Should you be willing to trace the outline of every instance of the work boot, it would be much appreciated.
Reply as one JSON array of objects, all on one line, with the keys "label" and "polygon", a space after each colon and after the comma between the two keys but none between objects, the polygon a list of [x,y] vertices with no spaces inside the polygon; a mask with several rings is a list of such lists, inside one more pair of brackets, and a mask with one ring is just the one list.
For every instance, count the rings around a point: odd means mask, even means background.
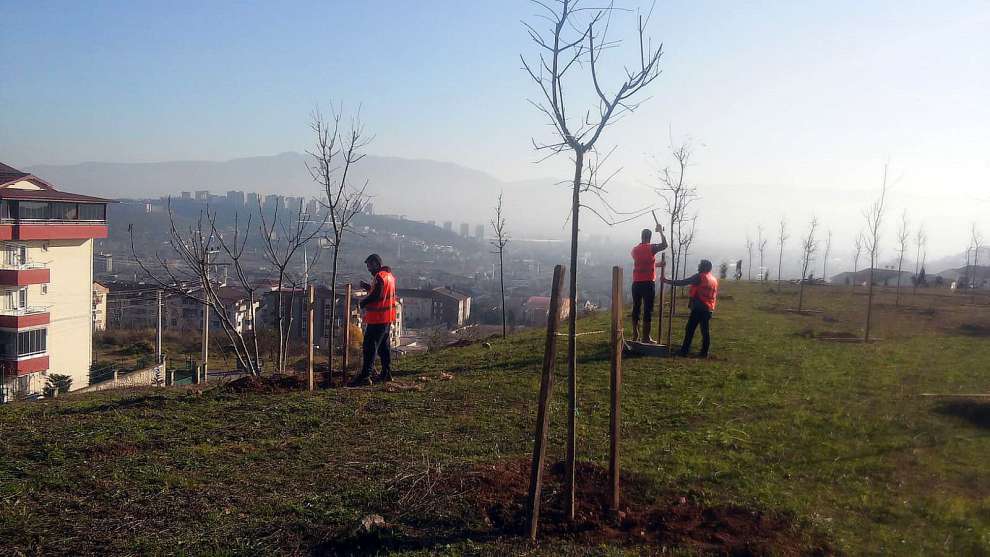
[{"label": "work boot", "polygon": [[384,371],[379,375],[378,380],[380,382],[384,383],[388,382],[392,382],[394,380],[392,374],[388,371]]},{"label": "work boot", "polygon": [[639,342],[639,321],[634,319],[633,322],[632,333],[632,337],[631,342]]},{"label": "work boot", "polygon": [[644,343],[656,344],[656,341],[650,336],[651,326],[651,321],[644,321],[643,331],[642,338]]},{"label": "work boot", "polygon": [[349,386],[354,387],[358,387],[369,386],[374,385],[370,374],[361,374],[353,379],[349,384]]}]

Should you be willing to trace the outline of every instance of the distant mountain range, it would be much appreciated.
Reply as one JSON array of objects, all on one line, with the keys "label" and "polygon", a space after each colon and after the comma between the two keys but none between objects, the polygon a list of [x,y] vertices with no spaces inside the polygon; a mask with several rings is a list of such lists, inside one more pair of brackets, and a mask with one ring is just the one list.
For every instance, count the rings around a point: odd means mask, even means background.
[{"label": "distant mountain range", "polygon": [[[507,214],[515,221],[515,231],[560,236],[570,198],[552,185],[557,181],[550,179],[519,182],[505,182],[483,172],[447,162],[368,155],[354,167],[353,184],[362,184],[367,181],[367,192],[371,194],[376,213],[399,214],[421,220],[454,221],[456,227],[461,221],[475,225],[489,222],[499,191],[504,191]],[[229,190],[310,197],[318,197],[320,193],[307,168],[307,155],[287,151],[278,155],[234,159],[227,161],[181,161],[146,163],[116,163],[92,162],[70,165],[38,165],[24,169],[69,191],[113,198],[155,198],[168,195],[177,196],[183,191],[207,190],[214,194],[223,194]]]}]

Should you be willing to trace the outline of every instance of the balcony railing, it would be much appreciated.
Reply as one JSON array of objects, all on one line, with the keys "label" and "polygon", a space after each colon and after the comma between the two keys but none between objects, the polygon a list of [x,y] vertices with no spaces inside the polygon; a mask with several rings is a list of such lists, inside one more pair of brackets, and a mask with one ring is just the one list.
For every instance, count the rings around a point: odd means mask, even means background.
[{"label": "balcony railing", "polygon": [[27,306],[22,308],[0,309],[0,316],[12,316],[16,317],[39,314],[46,313],[49,311],[49,306]]},{"label": "balcony railing", "polygon": [[0,270],[15,270],[19,271],[23,270],[42,269],[48,268],[47,262],[30,262],[16,263],[0,262]]}]

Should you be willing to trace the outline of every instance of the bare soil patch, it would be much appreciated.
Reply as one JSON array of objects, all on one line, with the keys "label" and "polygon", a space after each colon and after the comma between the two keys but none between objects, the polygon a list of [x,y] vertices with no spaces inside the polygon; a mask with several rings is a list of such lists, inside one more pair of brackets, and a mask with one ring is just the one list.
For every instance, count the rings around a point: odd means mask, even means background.
[{"label": "bare soil patch", "polygon": [[274,393],[301,390],[307,388],[306,381],[300,376],[294,375],[253,376],[249,375],[235,380],[223,386],[223,388],[230,391],[240,393]]},{"label": "bare soil patch", "polygon": [[969,336],[986,337],[990,337],[990,325],[974,323],[965,323],[959,326],[959,330],[964,334]]},{"label": "bare soil patch", "polygon": [[[575,522],[567,521],[564,514],[564,462],[558,462],[550,468],[545,478],[539,537],[563,537],[591,545],[614,543],[634,545],[675,545],[706,553],[742,555],[828,553],[828,547],[824,542],[807,543],[791,517],[783,513],[770,512],[733,505],[705,506],[688,494],[668,494],[653,500],[640,499],[642,493],[649,493],[648,482],[635,476],[623,475],[624,499],[617,515],[608,509],[609,485],[607,469],[588,463],[579,463],[576,471],[578,498]],[[473,498],[496,530],[521,535],[526,532],[528,523],[527,506],[530,466],[529,460],[515,460],[477,469]]]}]

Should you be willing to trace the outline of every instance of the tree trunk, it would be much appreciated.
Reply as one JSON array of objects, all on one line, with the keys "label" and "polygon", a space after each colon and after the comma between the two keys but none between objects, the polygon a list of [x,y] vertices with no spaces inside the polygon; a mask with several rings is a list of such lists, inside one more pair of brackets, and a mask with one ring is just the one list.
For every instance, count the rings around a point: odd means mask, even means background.
[{"label": "tree trunk", "polygon": [[506,338],[507,334],[505,301],[504,278],[503,250],[500,246],[499,251],[499,268],[500,280],[501,302],[502,332],[503,338]]},{"label": "tree trunk", "polygon": [[900,295],[901,277],[903,258],[903,253],[899,256],[898,269],[898,273],[896,285],[895,306],[899,306]]},{"label": "tree trunk", "polygon": [[[799,296],[798,313],[801,313],[803,309],[803,302],[804,280],[803,275],[799,283]],[[805,271],[801,274],[804,275]]]},{"label": "tree trunk", "polygon": [[[328,331],[328,362],[327,377],[328,383],[332,378],[332,368],[335,342],[334,340],[336,309],[336,280],[338,271],[339,235],[334,241],[334,245],[331,263],[330,298],[330,319]],[[346,370],[342,370],[342,377],[346,375]],[[345,345],[344,350],[348,349]]]},{"label": "tree trunk", "polygon": [[778,264],[778,281],[777,279],[778,286],[780,286],[782,278],[782,246],[781,249],[779,253]]},{"label": "tree trunk", "polygon": [[567,492],[565,501],[566,515],[569,520],[573,520],[575,516],[576,478],[576,444],[577,366],[576,333],[578,255],[578,242],[581,182],[583,171],[583,151],[575,149],[575,170],[572,187],[571,244],[570,256],[569,295],[570,312],[568,322],[568,425],[566,457],[566,480]]},{"label": "tree trunk", "polygon": [[872,309],[872,305],[874,290],[874,265],[871,257],[871,266],[869,274],[868,295],[868,305],[864,338],[864,342],[869,342],[871,329]]}]

